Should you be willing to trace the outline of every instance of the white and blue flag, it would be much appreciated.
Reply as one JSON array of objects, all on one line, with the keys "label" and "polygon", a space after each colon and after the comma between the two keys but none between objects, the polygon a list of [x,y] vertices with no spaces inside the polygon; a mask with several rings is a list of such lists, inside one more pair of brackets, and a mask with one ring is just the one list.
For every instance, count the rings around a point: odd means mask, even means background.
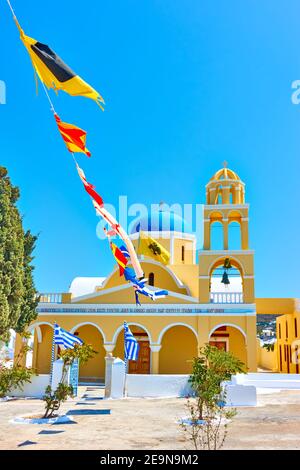
[{"label": "white and blue flag", "polygon": [[138,342],[131,332],[126,322],[124,322],[124,337],[125,357],[125,361],[130,360],[134,360],[135,362],[138,358],[139,346]]},{"label": "white and blue flag", "polygon": [[54,344],[56,344],[65,348],[66,349],[73,349],[76,343],[80,345],[84,343],[83,342],[79,337],[72,334],[68,332],[59,326],[59,325],[55,324],[54,327]]}]

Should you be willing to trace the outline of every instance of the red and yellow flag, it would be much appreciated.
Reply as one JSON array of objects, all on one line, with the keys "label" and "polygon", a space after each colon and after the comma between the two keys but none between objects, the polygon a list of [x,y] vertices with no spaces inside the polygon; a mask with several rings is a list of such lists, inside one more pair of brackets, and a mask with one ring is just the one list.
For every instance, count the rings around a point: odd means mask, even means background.
[{"label": "red and yellow flag", "polygon": [[125,268],[128,262],[128,260],[121,251],[114,243],[110,242],[110,245],[113,255],[115,258],[119,266],[120,277],[122,275],[123,275]]},{"label": "red and yellow flag", "polygon": [[63,122],[61,120],[57,114],[55,114],[55,118],[61,135],[68,149],[72,153],[78,152],[85,153],[89,157],[92,155],[86,147],[86,132],[78,127],[74,125]]}]

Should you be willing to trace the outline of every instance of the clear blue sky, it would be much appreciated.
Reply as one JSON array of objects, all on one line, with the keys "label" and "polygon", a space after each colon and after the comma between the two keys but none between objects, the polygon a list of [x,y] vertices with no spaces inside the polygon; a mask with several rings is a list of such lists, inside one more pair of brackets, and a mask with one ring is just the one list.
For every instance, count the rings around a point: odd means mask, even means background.
[{"label": "clear blue sky", "polygon": [[[129,203],[203,203],[205,196],[205,184],[225,159],[246,183],[246,196],[250,206],[250,246],[255,249],[256,296],[299,296],[299,243],[300,107],[291,103],[291,82],[300,78],[300,57],[299,0],[267,0],[134,0],[94,1],[65,0],[58,3],[36,0],[11,0],[26,33],[53,48],[64,61],[103,95],[107,103],[105,114],[90,100],[51,93],[58,112],[64,120],[75,123],[88,131],[88,146],[94,156],[90,159],[80,155],[78,159],[106,202],[117,204],[119,195],[127,195]],[[7,167],[13,182],[21,188],[20,208],[24,216],[24,225],[40,235],[35,255],[37,288],[41,291],[65,291],[75,276],[105,276],[114,265],[106,242],[97,240],[95,232],[97,220],[92,206],[80,183],[71,158],[60,138],[41,87],[37,98],[30,60],[21,42],[5,1],[1,0],[1,35],[2,53],[0,78],[7,84],[7,104],[0,107],[1,131],[1,165]]]}]

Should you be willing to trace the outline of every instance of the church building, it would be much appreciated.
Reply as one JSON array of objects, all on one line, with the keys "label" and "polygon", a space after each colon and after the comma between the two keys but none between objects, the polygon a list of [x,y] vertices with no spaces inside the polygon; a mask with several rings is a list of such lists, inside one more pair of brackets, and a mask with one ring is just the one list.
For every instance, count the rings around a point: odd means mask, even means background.
[{"label": "church building", "polygon": [[[136,306],[132,286],[120,275],[117,267],[105,278],[74,278],[69,292],[61,293],[42,294],[38,308],[38,317],[30,326],[33,347],[32,364],[40,374],[49,373],[54,322],[92,345],[97,353],[93,359],[80,367],[80,383],[103,382],[105,375],[105,356],[109,353],[116,357],[124,358],[123,322],[127,321],[140,346],[138,361],[129,361],[129,373],[148,374],[188,374],[191,370],[192,360],[198,353],[199,347],[209,343],[232,353],[245,363],[249,371],[257,371],[256,313],[289,313],[283,309],[277,312],[275,299],[255,299],[254,251],[249,243],[249,205],[246,201],[245,184],[234,171],[224,167],[215,173],[206,186],[206,199],[204,207],[203,227],[204,239],[202,248],[197,250],[196,236],[181,217],[173,212],[162,209],[146,217],[141,217],[134,225],[130,235],[136,249],[141,230],[162,245],[171,254],[168,264],[162,264],[146,256],[141,256],[141,264],[149,285],[168,290],[169,295],[154,302],[149,298],[140,296],[141,306]],[[239,235],[239,248],[233,248],[230,239],[233,227]],[[221,235],[219,247],[214,246],[213,235],[215,231]],[[16,349],[21,345],[17,336]]]}]

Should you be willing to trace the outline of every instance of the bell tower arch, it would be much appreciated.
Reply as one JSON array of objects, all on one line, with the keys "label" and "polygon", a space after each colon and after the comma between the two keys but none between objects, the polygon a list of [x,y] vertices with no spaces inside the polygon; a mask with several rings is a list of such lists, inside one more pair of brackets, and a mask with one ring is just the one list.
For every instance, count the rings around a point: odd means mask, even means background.
[{"label": "bell tower arch", "polygon": [[[200,303],[238,303],[255,304],[254,283],[254,251],[249,249],[249,216],[249,205],[245,201],[245,185],[236,173],[227,167],[227,162],[224,162],[223,167],[215,173],[206,186],[206,203],[204,207],[204,239],[203,248],[199,253],[199,297]],[[215,269],[219,269],[220,283],[220,290],[224,295],[215,296],[212,289],[212,277]],[[214,227],[222,231],[222,237],[219,237],[222,245],[215,249],[213,241]],[[234,283],[233,277],[241,276],[241,287],[238,292],[234,292],[233,287],[229,285]],[[239,249],[230,249],[233,235],[240,239]]]}]

